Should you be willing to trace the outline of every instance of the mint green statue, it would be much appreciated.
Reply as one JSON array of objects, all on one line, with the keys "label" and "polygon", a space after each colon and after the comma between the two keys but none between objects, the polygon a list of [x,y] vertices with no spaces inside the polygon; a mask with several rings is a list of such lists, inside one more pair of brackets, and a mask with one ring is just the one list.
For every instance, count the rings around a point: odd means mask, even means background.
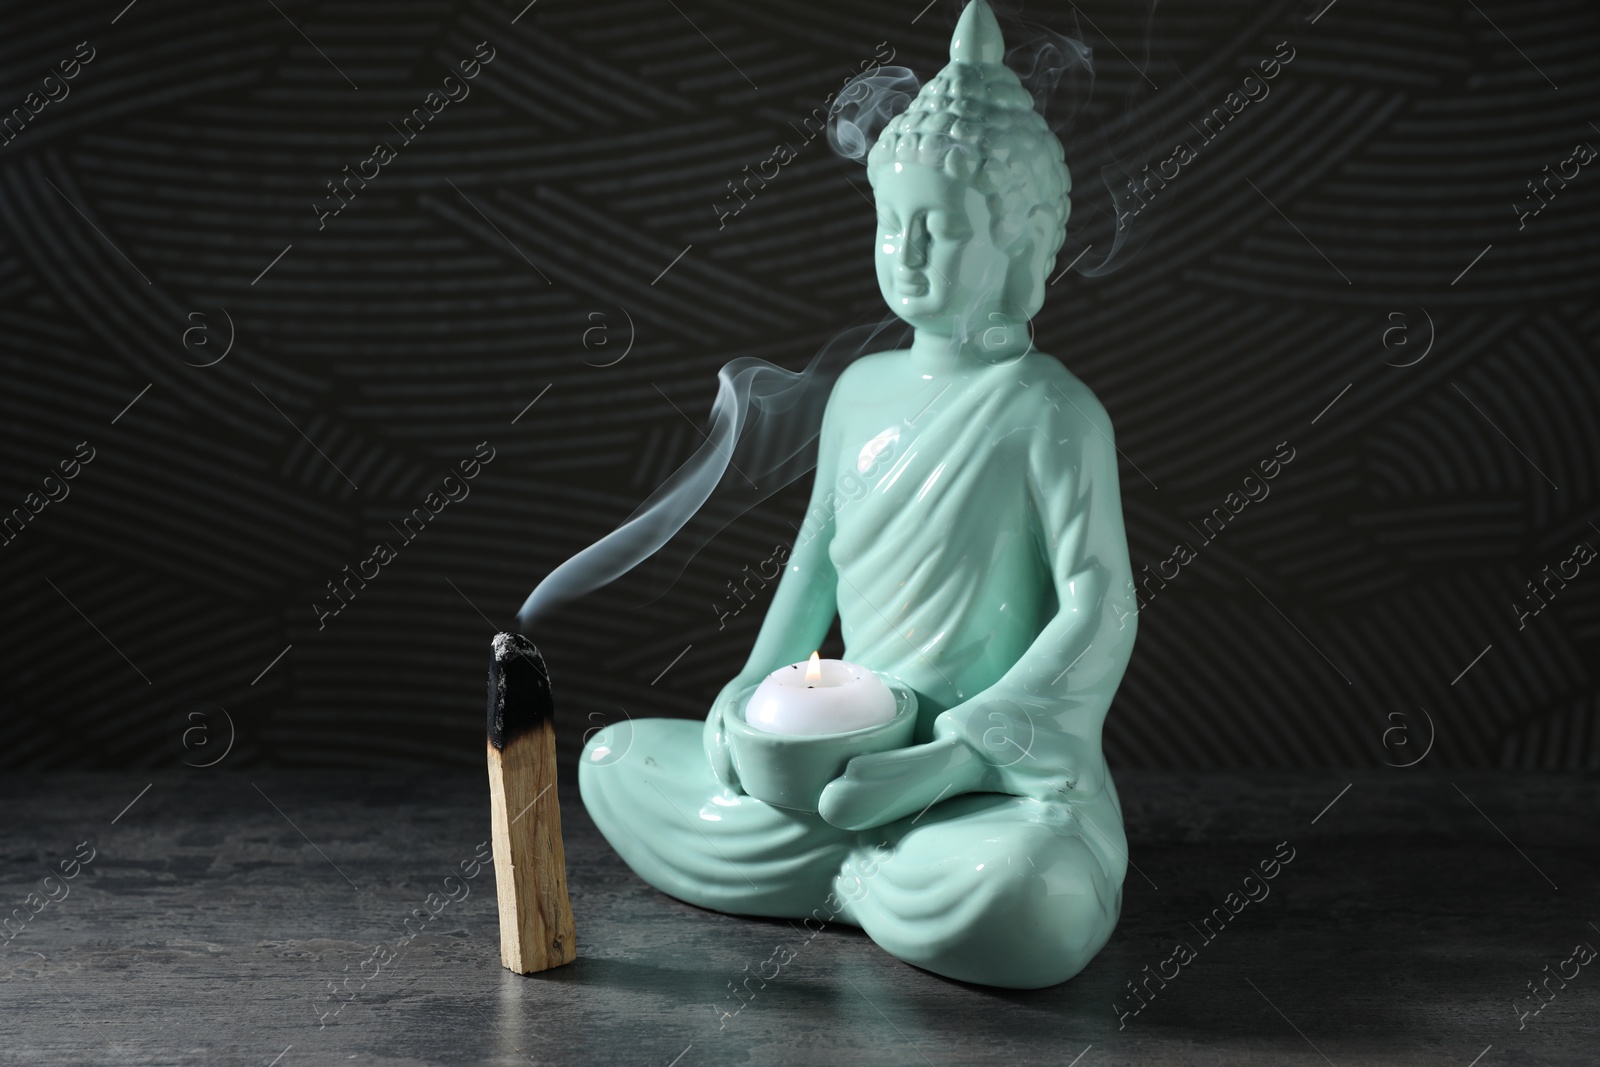
[{"label": "mint green statue", "polygon": [[[911,348],[859,357],[840,377],[825,408],[811,505],[749,659],[716,700],[705,723],[645,719],[592,738],[580,762],[581,795],[598,827],[636,873],[667,894],[719,912],[855,924],[891,955],[942,976],[994,986],[1037,989],[1071,979],[1102,949],[1118,919],[1127,855],[1119,802],[1101,750],[1102,724],[1130,657],[1137,627],[1111,425],[1097,398],[1055,359],[1033,349],[1029,326],[1064,238],[1070,180],[1061,148],[1016,75],[1004,65],[1001,32],[986,2],[973,0],[960,16],[947,65],[883,131],[866,161],[878,208],[877,275],[886,304],[915,330]],[[837,611],[849,660],[897,684],[910,744],[845,760],[839,734],[773,740],[779,763],[834,758],[819,796],[782,806],[757,798],[756,760],[740,757],[744,702],[767,674],[807,659],[822,642]]]}]

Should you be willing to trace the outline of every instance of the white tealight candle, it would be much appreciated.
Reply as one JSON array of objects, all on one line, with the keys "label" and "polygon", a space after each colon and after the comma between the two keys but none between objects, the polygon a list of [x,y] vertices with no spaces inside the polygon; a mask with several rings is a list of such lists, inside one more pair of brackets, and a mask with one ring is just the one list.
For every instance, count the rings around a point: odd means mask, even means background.
[{"label": "white tealight candle", "polygon": [[816,735],[849,732],[888,722],[897,714],[897,702],[891,689],[870,669],[841,660],[822,660],[814,652],[809,661],[782,667],[761,682],[747,704],[744,719],[751,727],[771,733],[790,735]]}]

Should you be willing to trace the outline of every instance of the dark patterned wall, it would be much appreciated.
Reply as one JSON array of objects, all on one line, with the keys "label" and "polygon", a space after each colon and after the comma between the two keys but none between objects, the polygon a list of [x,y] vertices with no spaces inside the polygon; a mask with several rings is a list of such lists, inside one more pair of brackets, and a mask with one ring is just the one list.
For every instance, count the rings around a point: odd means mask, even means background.
[{"label": "dark patterned wall", "polygon": [[[797,368],[838,329],[879,316],[864,171],[805,135],[804,119],[861,66],[890,53],[925,79],[943,64],[956,3],[754,5],[727,0],[176,3],[9,5],[0,20],[0,108],[18,108],[0,141],[1,508],[21,508],[0,549],[0,765],[60,767],[477,762],[488,642],[548,569],[612,527],[698,445],[721,363],[748,354]],[[1114,766],[1407,764],[1600,766],[1592,665],[1600,634],[1599,542],[1595,268],[1600,173],[1575,146],[1600,144],[1600,13],[1586,0],[1137,5],[1097,2],[1000,9],[1012,45],[1026,43],[1018,19],[1087,41],[1096,77],[1064,79],[1048,114],[1064,120],[1075,212],[1036,338],[1098,392],[1116,423],[1133,562],[1175,577],[1149,585],[1134,659],[1107,728]],[[746,654],[765,600],[728,616],[727,583],[793,536],[803,485],[731,524],[664,594],[641,574],[563,610],[538,638],[553,667],[569,756],[585,729],[624,715],[697,715]],[[336,616],[327,589],[381,540],[396,553]],[[728,187],[783,141],[797,154],[734,215]],[[409,541],[395,527],[462,467],[450,501]],[[326,188],[348,168],[373,177],[338,200]],[[437,111],[408,141],[401,120],[432,101]],[[1125,191],[1147,164],[1171,179]],[[1245,476],[1289,454],[1265,488]],[[474,79],[444,82],[477,53]],[[1555,567],[1536,601],[1525,584]]]}]

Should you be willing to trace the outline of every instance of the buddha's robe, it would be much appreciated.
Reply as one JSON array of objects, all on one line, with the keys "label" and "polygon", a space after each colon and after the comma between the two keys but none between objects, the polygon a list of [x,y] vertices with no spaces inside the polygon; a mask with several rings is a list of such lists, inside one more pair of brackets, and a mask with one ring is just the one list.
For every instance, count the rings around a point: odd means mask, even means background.
[{"label": "buddha's robe", "polygon": [[[1101,725],[1131,652],[1136,619],[1110,423],[1092,393],[1053,359],[1039,354],[928,379],[912,372],[906,352],[858,359],[840,378],[824,416],[812,502],[751,661],[725,694],[811,652],[836,603],[848,659],[899,677],[919,695],[918,740],[964,744],[976,755],[957,790],[921,782],[929,804],[871,829],[843,830],[816,814],[777,808],[744,794],[712,770],[699,723],[644,719],[591,741],[579,766],[584,801],[599,827],[635,871],[661,890],[698,905],[736,913],[853,922],[893,955],[949,977],[1001,986],[1039,987],[1073,976],[1102,947],[1116,921],[1127,858],[1119,805],[1101,754]],[[826,613],[816,611],[817,588],[832,594]],[[850,772],[829,787],[856,788]]]}]

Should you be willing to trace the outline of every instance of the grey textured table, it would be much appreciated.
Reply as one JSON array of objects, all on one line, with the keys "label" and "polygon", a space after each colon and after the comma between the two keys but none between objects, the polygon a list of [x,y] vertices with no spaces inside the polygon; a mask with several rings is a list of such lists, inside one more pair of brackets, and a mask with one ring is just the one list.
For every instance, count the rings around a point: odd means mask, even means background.
[{"label": "grey textured table", "polygon": [[[499,967],[492,869],[446,884],[489,833],[482,776],[202,771],[151,775],[10,776],[0,786],[0,899],[16,933],[0,949],[0,1064],[678,1064],[1045,1064],[1082,1067],[1182,1064],[1594,1064],[1600,1061],[1600,962],[1549,982],[1543,1011],[1519,1020],[1529,986],[1560,969],[1580,941],[1600,946],[1600,777],[1413,771],[1119,775],[1133,853],[1121,924],[1107,948],[1078,979],[1054,989],[1019,994],[967,986],[919,972],[885,955],[858,931],[831,926],[813,938],[785,922],[723,917],[672,900],[639,883],[596,834],[574,792],[561,797],[580,956],[572,966],[525,979]],[[1295,856],[1256,901],[1205,940],[1200,922],[1285,840]],[[1136,1016],[1126,983],[1163,967],[1181,939],[1195,954]],[[746,1003],[734,999],[729,984],[759,971],[780,945],[796,955]],[[64,860],[77,877],[44,883]]]}]

